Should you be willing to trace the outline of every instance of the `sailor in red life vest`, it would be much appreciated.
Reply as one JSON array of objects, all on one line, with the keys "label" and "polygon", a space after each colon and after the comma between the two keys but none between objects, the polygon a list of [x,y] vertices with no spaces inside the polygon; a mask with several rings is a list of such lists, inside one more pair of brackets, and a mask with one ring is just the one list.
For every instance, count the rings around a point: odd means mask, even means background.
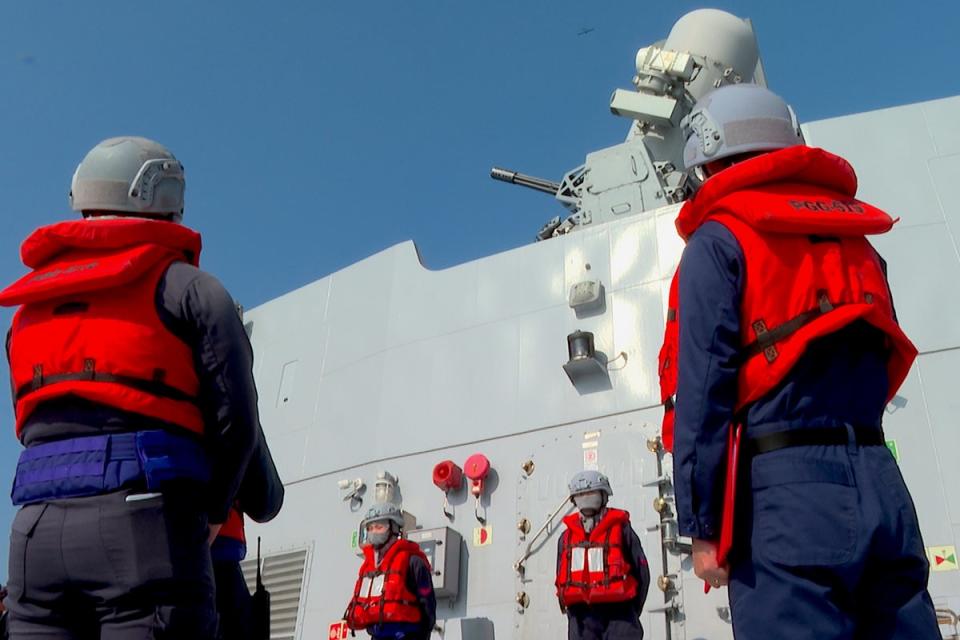
[{"label": "sailor in red life vest", "polygon": [[244,521],[245,516],[262,523],[270,521],[278,514],[282,506],[285,492],[262,429],[258,429],[258,439],[257,446],[248,466],[234,504],[210,549],[216,588],[216,602],[219,621],[218,638],[222,640],[262,640],[254,637],[255,630],[262,628],[260,622],[254,620],[254,603],[240,566],[247,554],[247,544]]},{"label": "sailor in red life vest", "polygon": [[435,625],[436,617],[436,601],[429,562],[417,544],[402,538],[403,516],[398,506],[388,502],[375,505],[369,509],[361,525],[365,533],[363,548],[364,558],[345,617],[351,630],[366,629],[370,636],[379,640],[428,640]]},{"label": "sailor in red life vest", "polygon": [[[674,409],[674,477],[680,534],[692,537],[695,574],[717,588],[728,583],[734,634],[739,639],[940,638],[935,613],[927,588],[928,565],[913,504],[894,458],[884,444],[881,422],[885,406],[904,380],[917,352],[897,323],[883,261],[864,236],[888,231],[894,222],[886,213],[856,198],[857,178],[848,162],[821,149],[806,147],[792,111],[776,94],[755,85],[729,85],[704,96],[683,123],[688,136],[683,160],[703,184],[679,212],[676,227],[687,243],[678,271],[660,366],[664,397]],[[726,473],[731,426],[742,425],[732,544],[727,563],[720,561]]]},{"label": "sailor in red life vest", "polygon": [[70,201],[84,218],[39,228],[22,244],[21,257],[31,272],[0,293],[0,304],[18,307],[7,340],[18,439],[25,447],[17,467],[11,498],[20,508],[11,527],[8,606],[11,638],[213,639],[217,622],[209,546],[234,503],[260,430],[252,368],[252,350],[231,296],[215,278],[198,269],[201,236],[182,225],[184,177],[182,164],[163,146],[141,137],[105,139],[88,153],[74,173]]},{"label": "sailor in red life vest", "polygon": [[627,511],[606,507],[612,492],[608,478],[597,471],[585,470],[574,475],[569,484],[570,499],[578,509],[564,518],[565,529],[558,542],[556,588],[561,609],[568,615],[568,637],[572,640],[610,640],[643,638],[643,630],[639,618],[649,588],[650,578],[648,563],[638,537],[632,528]]}]

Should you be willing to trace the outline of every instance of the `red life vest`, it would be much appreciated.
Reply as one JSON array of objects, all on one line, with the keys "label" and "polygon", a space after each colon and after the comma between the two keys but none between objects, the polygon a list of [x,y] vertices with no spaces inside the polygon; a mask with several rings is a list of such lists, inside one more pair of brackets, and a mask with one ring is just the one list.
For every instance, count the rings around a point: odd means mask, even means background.
[{"label": "red life vest", "polygon": [[238,541],[244,544],[246,543],[245,536],[244,516],[236,507],[232,507],[229,511],[226,519],[219,530],[218,536]]},{"label": "red life vest", "polygon": [[22,261],[33,270],[0,293],[0,306],[21,305],[12,322],[9,352],[18,438],[26,420],[41,403],[69,395],[174,424],[202,435],[205,424],[196,402],[199,386],[191,348],[164,326],[157,312],[155,297],[158,284],[172,262],[183,261],[197,265],[202,242],[198,233],[176,223],[130,218],[77,220],[42,227],[29,236],[21,247]]},{"label": "red life vest", "polygon": [[629,522],[629,515],[626,511],[609,508],[588,535],[583,528],[579,513],[573,513],[562,519],[566,526],[561,543],[558,573],[556,579],[557,595],[564,607],[579,604],[592,604],[630,601],[637,596],[637,580],[631,572],[631,567],[624,554],[623,547],[623,526]]},{"label": "red life vest", "polygon": [[[812,341],[836,331],[861,319],[886,333],[889,348],[888,371],[888,399],[892,398],[909,371],[918,351],[896,322],[882,261],[864,235],[888,232],[895,221],[876,207],[855,199],[857,180],[852,167],[844,160],[821,149],[796,146],[748,159],[711,177],[680,212],[676,224],[680,235],[686,240],[708,219],[721,223],[733,233],[744,254],[746,274],[741,309],[741,352],[736,409],[740,410],[767,394],[784,379]],[[661,395],[667,409],[664,420],[664,441],[672,443],[672,400],[677,384],[677,345],[679,333],[678,278],[675,273],[670,296],[667,327],[660,357]]]},{"label": "red life vest", "polygon": [[360,569],[353,596],[345,616],[351,629],[358,630],[380,623],[420,623],[422,614],[416,595],[409,591],[406,580],[411,556],[419,556],[429,568],[429,562],[417,544],[403,539],[396,539],[377,565],[373,546],[368,544],[363,547],[364,561]]},{"label": "red life vest", "polygon": [[659,355],[658,370],[662,404],[664,408],[664,414],[661,431],[662,443],[667,451],[673,452],[675,408],[675,396],[678,380],[678,356],[679,336],[678,295],[679,269],[673,277],[669,291],[664,340]]}]

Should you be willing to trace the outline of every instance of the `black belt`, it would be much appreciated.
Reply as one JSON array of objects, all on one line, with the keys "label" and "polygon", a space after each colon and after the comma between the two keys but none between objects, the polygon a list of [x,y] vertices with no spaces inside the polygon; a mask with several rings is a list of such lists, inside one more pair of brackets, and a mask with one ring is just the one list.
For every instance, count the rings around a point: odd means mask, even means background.
[{"label": "black belt", "polygon": [[[760,454],[797,446],[838,445],[846,445],[850,441],[847,429],[843,427],[819,427],[791,429],[752,438],[747,441],[747,451],[751,454]],[[886,444],[882,430],[876,427],[860,426],[853,427],[856,446],[878,446]]]}]

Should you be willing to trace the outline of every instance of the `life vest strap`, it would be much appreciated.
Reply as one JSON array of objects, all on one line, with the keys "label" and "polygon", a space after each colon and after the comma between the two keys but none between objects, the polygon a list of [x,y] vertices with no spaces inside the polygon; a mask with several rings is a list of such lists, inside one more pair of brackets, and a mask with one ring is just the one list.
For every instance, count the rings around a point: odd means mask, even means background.
[{"label": "life vest strap", "polygon": [[617,582],[626,581],[630,575],[626,574],[617,576],[610,576],[609,571],[605,571],[605,578],[598,582],[580,581],[571,579],[563,584],[566,586],[571,586],[586,589],[600,585],[604,586],[608,586]]},{"label": "life vest strap", "polygon": [[165,372],[161,369],[154,370],[154,379],[148,380],[130,376],[111,374],[96,371],[94,359],[84,359],[83,371],[77,372],[72,372],[49,375],[44,375],[42,365],[38,364],[33,366],[33,378],[30,382],[20,386],[17,390],[15,399],[18,401],[31,393],[53,384],[78,381],[111,383],[123,385],[155,396],[178,401],[195,403],[197,398],[183,391],[163,382]]},{"label": "life vest strap", "polygon": [[[763,353],[768,362],[773,362],[779,355],[775,344],[787,338],[811,322],[837,308],[845,305],[831,303],[825,291],[819,291],[818,296],[818,306],[808,310],[773,328],[768,328],[762,319],[755,320],[751,326],[757,336],[756,340],[743,347],[740,352],[741,361],[745,361],[758,354]],[[868,293],[864,298],[868,304],[872,302],[872,296]]]},{"label": "life vest strap", "polygon": [[372,607],[379,606],[381,602],[385,604],[388,603],[395,603],[413,606],[419,605],[418,601],[414,599],[398,598],[387,598],[379,596],[374,598],[363,598],[361,595],[355,602],[355,606],[365,609],[368,609]]}]

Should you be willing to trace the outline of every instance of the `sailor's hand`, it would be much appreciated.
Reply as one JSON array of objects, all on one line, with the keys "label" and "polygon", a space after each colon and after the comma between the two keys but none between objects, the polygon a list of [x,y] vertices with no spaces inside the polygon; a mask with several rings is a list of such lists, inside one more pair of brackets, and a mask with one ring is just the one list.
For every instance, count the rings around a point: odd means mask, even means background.
[{"label": "sailor's hand", "polygon": [[728,568],[718,565],[718,546],[716,542],[694,538],[692,546],[693,565],[695,574],[705,582],[707,586],[717,588],[728,584],[729,575]]},{"label": "sailor's hand", "polygon": [[222,524],[209,524],[208,544],[212,545],[214,541],[217,537],[222,526]]}]

